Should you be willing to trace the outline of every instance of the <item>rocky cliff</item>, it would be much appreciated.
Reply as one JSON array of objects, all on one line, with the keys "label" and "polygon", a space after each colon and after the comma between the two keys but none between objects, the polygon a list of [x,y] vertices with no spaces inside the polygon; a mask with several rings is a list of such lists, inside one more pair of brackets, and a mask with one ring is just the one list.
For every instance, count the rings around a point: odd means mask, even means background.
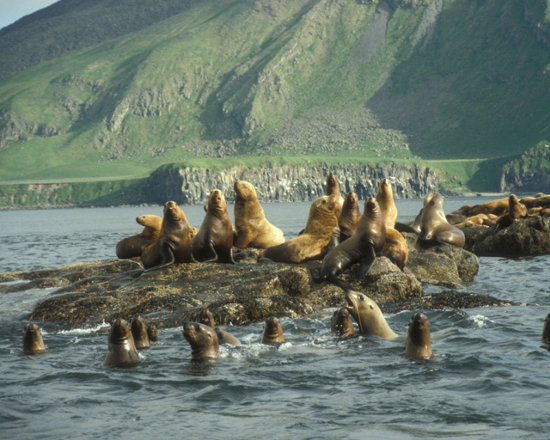
[{"label": "rocky cliff", "polygon": [[504,165],[501,177],[500,188],[500,192],[516,192],[520,193],[525,192],[539,192],[550,193],[550,142],[543,141],[517,158]]}]

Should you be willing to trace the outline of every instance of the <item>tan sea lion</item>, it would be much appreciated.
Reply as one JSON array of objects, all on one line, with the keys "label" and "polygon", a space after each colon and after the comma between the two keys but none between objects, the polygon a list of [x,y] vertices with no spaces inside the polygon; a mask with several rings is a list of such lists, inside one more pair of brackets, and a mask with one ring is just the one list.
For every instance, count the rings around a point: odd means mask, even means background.
[{"label": "tan sea lion", "polygon": [[504,229],[511,225],[517,220],[521,218],[527,217],[528,213],[527,207],[519,201],[515,194],[510,194],[508,201],[508,211],[499,218],[496,222],[495,226],[495,230]]},{"label": "tan sea lion", "polygon": [[263,336],[262,341],[263,344],[280,344],[285,342],[282,325],[277,317],[271,316],[265,320],[265,324]]},{"label": "tan sea lion", "polygon": [[143,320],[141,316],[137,315],[132,319],[131,326],[131,330],[135,345],[138,350],[148,349],[150,348],[150,344],[147,329]]},{"label": "tan sea lion", "polygon": [[339,206],[340,212],[343,206],[344,200],[343,196],[341,194],[340,187],[338,181],[336,177],[332,172],[327,177],[326,183],[325,194],[329,196],[334,195]]},{"label": "tan sea lion", "polygon": [[164,207],[164,214],[161,229],[160,236],[157,242],[145,248],[142,253],[141,258],[144,267],[149,270],[154,270],[162,268],[174,263],[187,263],[193,260],[191,249],[191,242],[192,232],[191,227],[184,213],[177,205],[175,201],[167,201]]},{"label": "tan sea lion", "polygon": [[426,196],[423,201],[423,206],[416,217],[415,218],[411,225],[410,225],[414,232],[418,234],[420,234],[420,233],[422,226],[422,217],[424,210],[424,208],[428,205],[432,198],[433,198],[434,194],[433,192],[432,192],[427,195]]},{"label": "tan sea lion", "polygon": [[[485,226],[494,225],[497,217],[492,214],[478,214],[474,216],[468,217],[461,222],[454,225],[461,229],[466,227],[481,226]],[[446,217],[449,222],[449,216],[446,216]]]},{"label": "tan sea lion", "polygon": [[546,317],[545,321],[542,334],[542,342],[545,344],[549,344],[550,346],[550,312]]},{"label": "tan sea lion", "polygon": [[273,225],[266,219],[264,211],[258,200],[257,194],[253,185],[245,181],[237,181],[234,185],[236,196],[234,208],[236,237],[235,244],[236,247],[242,249],[249,247],[260,248],[264,249],[285,242],[285,238],[283,232],[277,227]]},{"label": "tan sea lion", "polygon": [[200,313],[197,321],[214,329],[217,335],[220,344],[241,345],[241,342],[234,336],[228,332],[218,328],[216,325],[213,313],[207,309],[202,309]]},{"label": "tan sea lion", "polygon": [[381,256],[387,257],[397,266],[402,270],[403,270],[408,260],[408,255],[409,251],[407,242],[402,233],[392,228],[386,228],[386,236],[384,245],[380,253]]},{"label": "tan sea lion", "polygon": [[265,257],[277,262],[300,263],[315,259],[322,258],[333,243],[335,234],[339,235],[338,227],[338,218],[340,211],[334,195],[320,197],[313,202],[310,208],[308,220],[303,234],[279,245],[266,249],[264,253]]},{"label": "tan sea lion", "polygon": [[206,213],[197,235],[192,238],[192,250],[194,258],[198,261],[204,262],[206,261],[224,263],[235,263],[232,256],[233,236],[234,238],[233,227],[228,212],[225,198],[220,190],[214,188],[209,195]]},{"label": "tan sea lion", "polygon": [[144,227],[141,233],[125,238],[118,242],[116,246],[116,254],[119,259],[127,259],[136,257],[140,257],[144,248],[156,242],[159,239],[162,222],[162,218],[155,215],[143,215],[136,218],[136,222]]},{"label": "tan sea lion", "polygon": [[420,313],[417,313],[412,316],[409,325],[406,345],[405,356],[412,360],[424,360],[432,357],[432,353],[430,335],[429,322],[426,316]]},{"label": "tan sea lion", "polygon": [[126,321],[122,319],[118,319],[112,324],[108,342],[109,350],[105,360],[104,365],[108,367],[115,367],[126,368],[135,367],[139,362],[139,356],[135,346],[131,330]]},{"label": "tan sea lion", "polygon": [[443,210],[443,196],[440,194],[435,194],[423,209],[422,217],[421,221],[422,225],[419,237],[421,241],[426,242],[448,243],[459,247],[463,247],[465,242],[465,237],[463,232],[455,226],[448,223]]},{"label": "tan sea lion", "polygon": [[347,308],[357,323],[359,327],[360,334],[367,335],[376,335],[383,338],[394,338],[398,336],[389,326],[376,302],[362,293],[350,290],[346,292]]},{"label": "tan sea lion", "polygon": [[332,332],[340,336],[351,336],[355,334],[355,332],[352,321],[351,316],[348,310],[344,306],[334,312],[331,321],[331,328]]},{"label": "tan sea lion", "polygon": [[23,340],[23,352],[28,355],[33,354],[41,354],[47,352],[47,350],[43,341],[42,334],[40,328],[35,324],[29,324],[26,328],[24,333]]},{"label": "tan sea lion", "polygon": [[383,216],[386,228],[394,228],[397,218],[398,213],[397,208],[394,201],[392,189],[391,184],[388,180],[384,178],[380,182],[378,191],[375,198],[379,206]]},{"label": "tan sea lion", "polygon": [[503,215],[507,211],[508,207],[508,197],[494,200],[481,204],[474,205],[472,206],[466,205],[462,207],[455,211],[455,213],[466,215],[468,217],[483,213],[484,214],[494,214],[498,216]]},{"label": "tan sea lion", "polygon": [[386,237],[385,225],[383,217],[377,201],[370,197],[365,203],[364,207],[364,211],[356,230],[352,236],[329,251],[323,259],[320,268],[311,268],[310,271],[314,281],[319,282],[327,279],[334,284],[340,287],[346,291],[351,289],[348,283],[338,278],[341,273],[353,264],[358,262],[360,263],[359,274],[360,278],[364,277],[376,259],[376,253],[382,252]]},{"label": "tan sea lion", "polygon": [[157,342],[158,340],[158,332],[157,328],[154,324],[150,324],[147,328],[147,334],[150,342]]},{"label": "tan sea lion", "polygon": [[338,219],[338,224],[340,231],[339,241],[341,242],[352,236],[356,229],[362,214],[361,213],[357,195],[353,192],[351,192],[346,195],[341,212]]},{"label": "tan sea lion", "polygon": [[185,338],[189,343],[191,348],[191,361],[209,361],[216,360],[219,356],[219,341],[214,329],[206,325],[197,322],[185,321],[183,325],[183,334]]}]

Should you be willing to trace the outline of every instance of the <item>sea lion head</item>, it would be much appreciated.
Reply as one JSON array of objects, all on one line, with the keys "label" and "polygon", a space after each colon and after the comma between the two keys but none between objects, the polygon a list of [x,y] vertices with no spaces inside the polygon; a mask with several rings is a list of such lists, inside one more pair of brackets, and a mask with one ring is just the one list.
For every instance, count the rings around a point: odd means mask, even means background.
[{"label": "sea lion head", "polygon": [[417,313],[411,317],[409,324],[406,351],[406,356],[412,359],[426,359],[432,356],[430,336],[429,322],[425,314]]},{"label": "sea lion head", "polygon": [[312,228],[317,230],[318,225],[323,225],[321,229],[326,230],[324,229],[332,230],[338,223],[338,218],[340,214],[340,206],[337,202],[337,197],[333,195],[327,196],[325,195],[313,201],[310,208],[308,219],[305,230],[306,233],[311,231]]},{"label": "sea lion head", "polygon": [[326,189],[325,194],[328,195],[340,195],[340,189],[338,181],[336,177],[333,173],[330,173],[327,178],[326,185]]},{"label": "sea lion head", "polygon": [[25,354],[35,354],[45,352],[46,348],[44,344],[41,331],[39,327],[35,324],[29,324],[26,328],[24,333],[23,340],[23,350]]},{"label": "sea lion head", "polygon": [[205,308],[200,311],[198,318],[198,322],[199,322],[210,327],[215,328],[215,320],[212,312],[209,310]]},{"label": "sea lion head", "polygon": [[182,210],[178,207],[177,203],[173,201],[169,201],[165,203],[164,210],[164,214],[163,225],[167,219],[169,222],[182,222],[188,226],[189,224],[185,215]]},{"label": "sea lion head", "polygon": [[269,344],[284,343],[285,341],[282,326],[278,318],[271,316],[265,320],[265,324],[263,336],[262,341],[263,344]]},{"label": "sea lion head", "polygon": [[343,206],[343,210],[353,209],[358,206],[358,198],[356,193],[355,192],[351,192],[346,195]]},{"label": "sea lion head", "polygon": [[219,358],[219,342],[218,337],[213,328],[203,324],[189,321],[185,321],[183,325],[183,334],[185,338],[189,343],[192,350],[191,359],[203,361],[208,360],[213,360]]},{"label": "sea lion head", "polygon": [[109,336],[109,343],[120,345],[127,343],[131,343],[131,345],[135,345],[134,344],[132,333],[129,325],[126,320],[118,318],[113,322]]},{"label": "sea lion head", "polygon": [[354,335],[355,331],[352,324],[350,312],[344,307],[342,307],[334,312],[331,321],[331,331],[341,336],[346,335]]},{"label": "sea lion head", "polygon": [[364,212],[357,229],[357,233],[364,233],[368,240],[374,247],[376,251],[380,251],[385,242],[386,232],[386,228],[381,209],[376,199],[372,198],[368,198],[364,204]]},{"label": "sea lion head", "polygon": [[157,328],[154,324],[150,324],[147,328],[147,334],[150,341],[154,342],[158,341],[158,332]]},{"label": "sea lion head", "polygon": [[225,213],[227,209],[226,201],[222,191],[218,189],[215,189],[211,191],[208,199],[207,212],[215,214],[218,213]]},{"label": "sea lion head", "polygon": [[110,367],[121,367],[126,368],[135,366],[139,363],[139,359],[130,327],[124,319],[116,319],[112,324],[108,339],[109,351],[105,360],[104,365]]},{"label": "sea lion head", "polygon": [[234,188],[236,195],[236,200],[253,200],[257,199],[257,194],[255,189],[253,185],[246,181],[238,181],[234,183]]},{"label": "sea lion head", "polygon": [[387,323],[377,303],[366,295],[360,292],[348,290],[345,295],[347,304],[346,308],[350,313],[358,324],[360,333],[364,335],[376,335],[385,338],[392,338],[397,336],[391,329]]},{"label": "sea lion head", "polygon": [[160,216],[154,215],[141,215],[136,218],[136,222],[141,225],[145,227],[151,228],[156,230],[160,230],[162,222],[162,218]]},{"label": "sea lion head", "polygon": [[149,338],[148,336],[147,329],[143,320],[140,315],[136,315],[133,319],[131,323],[131,331],[134,341],[135,345],[137,349],[146,349],[150,348]]}]

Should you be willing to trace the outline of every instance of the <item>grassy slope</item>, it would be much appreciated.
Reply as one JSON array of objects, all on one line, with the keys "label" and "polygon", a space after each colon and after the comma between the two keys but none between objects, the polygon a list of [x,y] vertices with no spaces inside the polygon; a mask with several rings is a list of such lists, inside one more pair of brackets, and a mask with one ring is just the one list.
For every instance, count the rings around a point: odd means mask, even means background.
[{"label": "grassy slope", "polygon": [[[271,156],[305,154],[302,160],[380,160],[387,157],[414,160],[408,146],[416,156],[435,159],[464,158],[459,162],[448,161],[428,162],[455,175],[456,185],[482,186],[494,167],[484,168],[480,159],[518,154],[549,134],[545,105],[549,101],[548,54],[522,19],[521,5],[511,1],[464,2],[448,0],[429,43],[412,48],[411,42],[426,7],[389,10],[383,43],[370,52],[364,38],[376,23],[375,6],[358,4],[355,0],[259,1],[209,0],[154,26],[41,65],[0,82],[0,109],[26,138],[0,149],[0,179],[4,181],[78,179],[142,176],[164,163],[187,161],[211,165],[221,146],[227,155],[265,155],[264,159],[244,158],[226,159],[220,163],[268,161]],[[53,137],[35,135],[48,130],[59,132]]]}]

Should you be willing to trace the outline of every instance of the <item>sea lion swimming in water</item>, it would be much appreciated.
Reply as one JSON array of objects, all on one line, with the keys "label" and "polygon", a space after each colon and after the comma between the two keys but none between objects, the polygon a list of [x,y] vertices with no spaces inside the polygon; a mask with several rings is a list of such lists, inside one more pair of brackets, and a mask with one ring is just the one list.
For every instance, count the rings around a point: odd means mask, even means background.
[{"label": "sea lion swimming in water", "polygon": [[350,290],[346,292],[345,298],[347,303],[346,307],[353,317],[359,326],[360,334],[365,335],[375,335],[386,339],[393,338],[398,336],[389,326],[376,302],[363,293]]},{"label": "sea lion swimming in water", "polygon": [[135,346],[131,330],[126,321],[122,319],[116,319],[112,325],[108,341],[109,350],[106,358],[103,364],[108,367],[113,367],[128,368],[135,367],[139,362],[139,356]]},{"label": "sea lion swimming in water", "polygon": [[384,220],[376,199],[370,198],[365,202],[364,211],[356,230],[352,236],[329,251],[322,261],[320,268],[311,268],[310,270],[313,280],[317,282],[321,282],[326,279],[345,290],[346,291],[351,289],[348,283],[338,277],[341,273],[353,264],[358,262],[360,263],[359,274],[360,278],[364,277],[374,262],[376,257],[376,253],[381,251],[384,245],[386,236]]},{"label": "sea lion swimming in water", "polygon": [[426,316],[420,313],[416,313],[411,318],[409,325],[406,345],[405,356],[412,360],[424,360],[432,357],[432,353],[430,335],[429,322]]},{"label": "sea lion swimming in water", "polygon": [[423,209],[421,221],[422,227],[419,235],[420,241],[427,243],[431,242],[446,243],[459,247],[463,247],[465,242],[465,236],[463,232],[455,226],[451,225],[446,219],[443,209],[443,196],[440,194],[435,194]]},{"label": "sea lion swimming in water", "polygon": [[39,354],[46,353],[47,350],[43,341],[42,334],[40,328],[35,324],[29,324],[26,328],[24,333],[23,340],[23,352],[28,355],[33,354]]},{"label": "sea lion swimming in water", "polygon": [[334,312],[331,321],[331,331],[336,334],[340,336],[353,336],[355,333],[350,313],[344,306]]},{"label": "sea lion swimming in water", "polygon": [[147,329],[143,320],[141,316],[137,315],[132,319],[131,326],[131,330],[135,345],[138,350],[148,349],[150,348],[150,344]]},{"label": "sea lion swimming in water", "polygon": [[265,320],[265,325],[262,340],[262,344],[281,344],[285,342],[282,326],[278,318],[271,316]]},{"label": "sea lion swimming in water", "polygon": [[227,206],[225,198],[220,190],[214,188],[209,196],[205,217],[196,236],[192,237],[192,252],[194,257],[197,261],[204,262],[208,261],[212,262],[227,263],[235,264],[235,262],[232,256],[232,249],[234,236],[233,227],[227,210]]},{"label": "sea lion swimming in water", "polygon": [[197,322],[185,321],[183,325],[183,334],[185,338],[189,343],[191,348],[191,361],[213,361],[219,358],[219,341],[214,329],[206,325]]},{"label": "sea lion swimming in water", "polygon": [[237,181],[234,185],[236,196],[234,208],[235,226],[236,233],[235,246],[241,249],[248,247],[261,248],[265,249],[285,242],[285,238],[282,230],[272,224],[266,219],[264,211],[258,199],[254,186],[248,182],[244,181]]},{"label": "sea lion swimming in water", "polygon": [[119,259],[127,259],[141,256],[143,249],[157,241],[159,237],[162,223],[162,218],[155,215],[143,215],[136,218],[136,222],[145,227],[141,233],[123,239],[116,244],[116,254]]},{"label": "sea lion swimming in water", "polygon": [[207,309],[202,309],[200,313],[197,321],[212,328],[213,328],[217,335],[220,344],[241,345],[241,342],[234,336],[228,332],[218,328],[216,325],[213,313]]},{"label": "sea lion swimming in water", "polygon": [[154,324],[150,324],[147,328],[147,334],[150,342],[157,342],[158,340],[158,332],[157,328]]}]

